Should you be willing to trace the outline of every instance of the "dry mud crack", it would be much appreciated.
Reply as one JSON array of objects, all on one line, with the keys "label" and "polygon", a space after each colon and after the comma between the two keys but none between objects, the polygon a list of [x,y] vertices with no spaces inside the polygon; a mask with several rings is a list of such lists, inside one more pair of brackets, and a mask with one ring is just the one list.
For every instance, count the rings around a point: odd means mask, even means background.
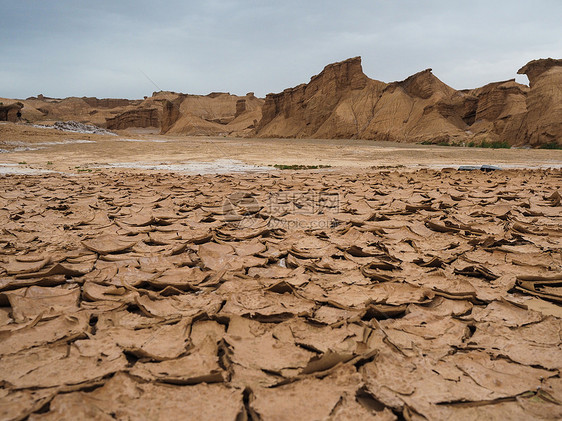
[{"label": "dry mud crack", "polygon": [[424,170],[416,171],[336,171],[322,172],[299,171],[256,174],[190,176],[164,173],[144,173],[12,175],[0,179],[0,420],[100,419],[337,420],[561,419],[562,415],[562,205],[562,174],[561,170],[503,171],[492,173]]}]

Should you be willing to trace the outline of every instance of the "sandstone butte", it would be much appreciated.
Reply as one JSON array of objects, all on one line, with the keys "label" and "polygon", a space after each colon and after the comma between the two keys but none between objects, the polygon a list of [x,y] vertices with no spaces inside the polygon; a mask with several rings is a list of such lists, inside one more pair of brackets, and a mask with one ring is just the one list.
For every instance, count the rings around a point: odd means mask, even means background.
[{"label": "sandstone butte", "polygon": [[371,79],[363,73],[360,56],[328,65],[307,83],[259,98],[252,93],[240,96],[217,92],[203,96],[161,91],[141,100],[82,98],[73,97],[62,99],[48,98],[41,95],[23,100],[0,99],[0,120],[13,121],[20,106],[23,120],[31,122],[69,120],[93,124],[113,130],[137,128],[150,128],[163,134],[281,138],[350,138],[397,141],[463,144],[487,142],[502,142],[512,145],[527,145],[562,144],[562,60],[549,58],[530,61],[517,72],[529,76],[529,86],[517,83],[515,79],[491,83],[476,89],[456,90],[442,82],[428,68],[401,81],[389,83]]}]

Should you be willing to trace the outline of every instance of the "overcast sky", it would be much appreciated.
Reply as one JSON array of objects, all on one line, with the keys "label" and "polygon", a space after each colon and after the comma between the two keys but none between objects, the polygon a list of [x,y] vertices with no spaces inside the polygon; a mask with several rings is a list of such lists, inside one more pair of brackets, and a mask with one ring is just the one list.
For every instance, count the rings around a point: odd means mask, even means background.
[{"label": "overcast sky", "polygon": [[[200,1],[82,0],[0,0],[0,97],[23,98],[41,93],[53,97],[83,96],[141,98],[159,89],[203,95],[213,91],[226,91],[240,95],[253,90],[260,97],[307,81],[329,63],[360,55],[363,59],[363,70],[369,77],[387,82],[398,80],[430,67],[438,78],[457,89],[478,87],[490,82],[514,78],[518,69],[533,58],[562,58],[562,0],[475,0],[467,1],[445,0],[206,0]],[[518,81],[527,84],[527,78],[519,76]]]}]

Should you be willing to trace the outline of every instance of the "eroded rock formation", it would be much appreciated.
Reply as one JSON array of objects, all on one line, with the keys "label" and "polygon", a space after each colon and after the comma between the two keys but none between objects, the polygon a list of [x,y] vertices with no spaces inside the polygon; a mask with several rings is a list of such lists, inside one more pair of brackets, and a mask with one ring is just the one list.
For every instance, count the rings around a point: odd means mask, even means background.
[{"label": "eroded rock formation", "polygon": [[372,81],[362,73],[360,56],[342,62],[329,65],[319,75],[313,76],[308,84],[302,84],[294,88],[287,89],[281,93],[267,95],[262,111],[263,117],[259,124],[257,132],[261,137],[352,137],[358,130],[361,120],[367,120],[363,114],[359,116],[355,113],[354,106],[358,103],[364,104],[361,110],[366,110],[372,107],[374,98],[369,93],[380,91],[387,85],[381,82]]},{"label": "eroded rock formation", "polygon": [[492,83],[477,89],[471,90],[470,93],[477,99],[475,112],[475,122],[471,124],[470,131],[476,139],[487,140],[494,140],[504,142],[511,144],[524,142],[519,139],[519,132],[522,120],[527,110],[526,105],[526,99],[529,89],[526,85],[519,84],[512,79],[507,81]]},{"label": "eroded rock formation", "polygon": [[134,106],[138,105],[143,101],[139,100],[134,100],[115,98],[105,98],[99,99],[95,97],[83,97],[82,100],[92,107],[97,108],[111,108],[124,107],[132,105]]},{"label": "eroded rock formation", "polygon": [[562,60],[555,60],[551,58],[531,61],[519,70],[518,74],[526,74],[530,82],[530,90],[526,100],[527,111],[522,122],[518,140],[532,145],[554,143],[562,144]]},{"label": "eroded rock formation", "polygon": [[18,121],[18,113],[20,113],[23,106],[22,102],[17,102],[7,105],[2,105],[0,102],[0,121],[7,121],[14,122]]},{"label": "eroded rock formation", "polygon": [[[519,84],[514,79],[491,83],[476,89],[456,90],[442,82],[428,68],[401,81],[389,83],[371,79],[363,73],[360,56],[328,65],[308,83],[267,95],[265,101],[250,92],[243,97],[223,92],[213,92],[207,95],[194,95],[165,91],[156,92],[142,100],[82,98],[73,97],[60,99],[40,95],[21,101],[23,118],[31,122],[76,121],[114,129],[126,129],[131,127],[158,128],[162,134],[217,136],[255,136],[265,138],[340,138],[459,144],[491,142],[499,142],[510,145],[562,145],[562,60],[544,59],[532,61],[518,71],[529,76],[530,86]],[[5,108],[0,119],[9,119]],[[13,122],[17,111],[10,111],[10,118]],[[12,104],[15,100],[5,100],[3,104]]]},{"label": "eroded rock formation", "polygon": [[246,111],[246,100],[244,99],[238,99],[236,103],[236,108],[235,117],[237,117]]},{"label": "eroded rock formation", "polygon": [[388,84],[368,78],[362,71],[360,56],[327,66],[319,75],[314,76],[308,84],[303,84],[278,94],[269,94],[266,98],[262,119],[257,130],[258,136],[269,137],[357,138],[402,141],[419,141],[440,136],[454,137],[462,135],[474,110],[477,99],[456,91],[442,82],[432,74],[431,69],[424,70],[402,81]]},{"label": "eroded rock formation", "polygon": [[[260,121],[262,114],[263,99],[258,98],[251,92],[242,97],[225,93],[215,92],[205,96],[180,94],[173,99],[167,98],[163,105],[161,132],[171,134],[200,135],[247,135],[255,126],[254,121]],[[152,97],[158,99],[157,94]]]},{"label": "eroded rock formation", "polygon": [[458,91],[443,83],[428,68],[399,82],[386,83],[370,79],[362,72],[360,56],[329,65],[319,74],[313,77],[308,84],[302,84],[277,94],[268,94],[263,109],[263,117],[254,134],[260,137],[356,138],[408,142],[439,142],[462,143],[470,141],[499,141],[511,144],[542,144],[559,140],[562,136],[562,60],[545,59],[533,61],[518,72],[528,74],[532,89],[513,80],[489,84],[479,89]]},{"label": "eroded rock formation", "polygon": [[165,99],[162,101],[163,107],[161,126],[161,132],[164,133],[168,132],[173,125],[180,117],[179,107],[182,97],[172,101]]},{"label": "eroded rock formation", "polygon": [[130,110],[106,120],[106,127],[111,130],[118,130],[133,127],[139,127],[143,128],[150,127],[159,127],[160,123],[159,110],[156,108],[137,108],[139,109]]},{"label": "eroded rock formation", "polygon": [[[140,103],[138,100],[132,101],[127,105],[117,106],[123,100],[117,100],[114,104],[112,99],[81,98],[73,97],[61,99],[47,97],[43,95],[39,95],[36,97],[30,97],[25,100],[21,101],[23,105],[22,114],[23,118],[33,123],[39,123],[59,121],[77,121],[83,123],[101,126],[105,125],[106,120],[124,112],[138,107]],[[100,101],[99,105],[95,101]]]}]

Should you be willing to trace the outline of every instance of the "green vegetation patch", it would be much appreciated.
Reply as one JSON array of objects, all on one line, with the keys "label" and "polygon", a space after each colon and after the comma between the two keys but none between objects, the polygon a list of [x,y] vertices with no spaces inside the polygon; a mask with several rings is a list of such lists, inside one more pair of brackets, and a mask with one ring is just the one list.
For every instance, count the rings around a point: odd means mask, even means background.
[{"label": "green vegetation patch", "polygon": [[562,144],[560,144],[556,141],[553,141],[548,143],[540,145],[539,148],[540,149],[562,149]]},{"label": "green vegetation patch", "polygon": [[493,141],[489,142],[485,140],[483,140],[479,146],[479,147],[483,148],[504,149],[508,149],[512,147],[506,142],[498,141]]}]

